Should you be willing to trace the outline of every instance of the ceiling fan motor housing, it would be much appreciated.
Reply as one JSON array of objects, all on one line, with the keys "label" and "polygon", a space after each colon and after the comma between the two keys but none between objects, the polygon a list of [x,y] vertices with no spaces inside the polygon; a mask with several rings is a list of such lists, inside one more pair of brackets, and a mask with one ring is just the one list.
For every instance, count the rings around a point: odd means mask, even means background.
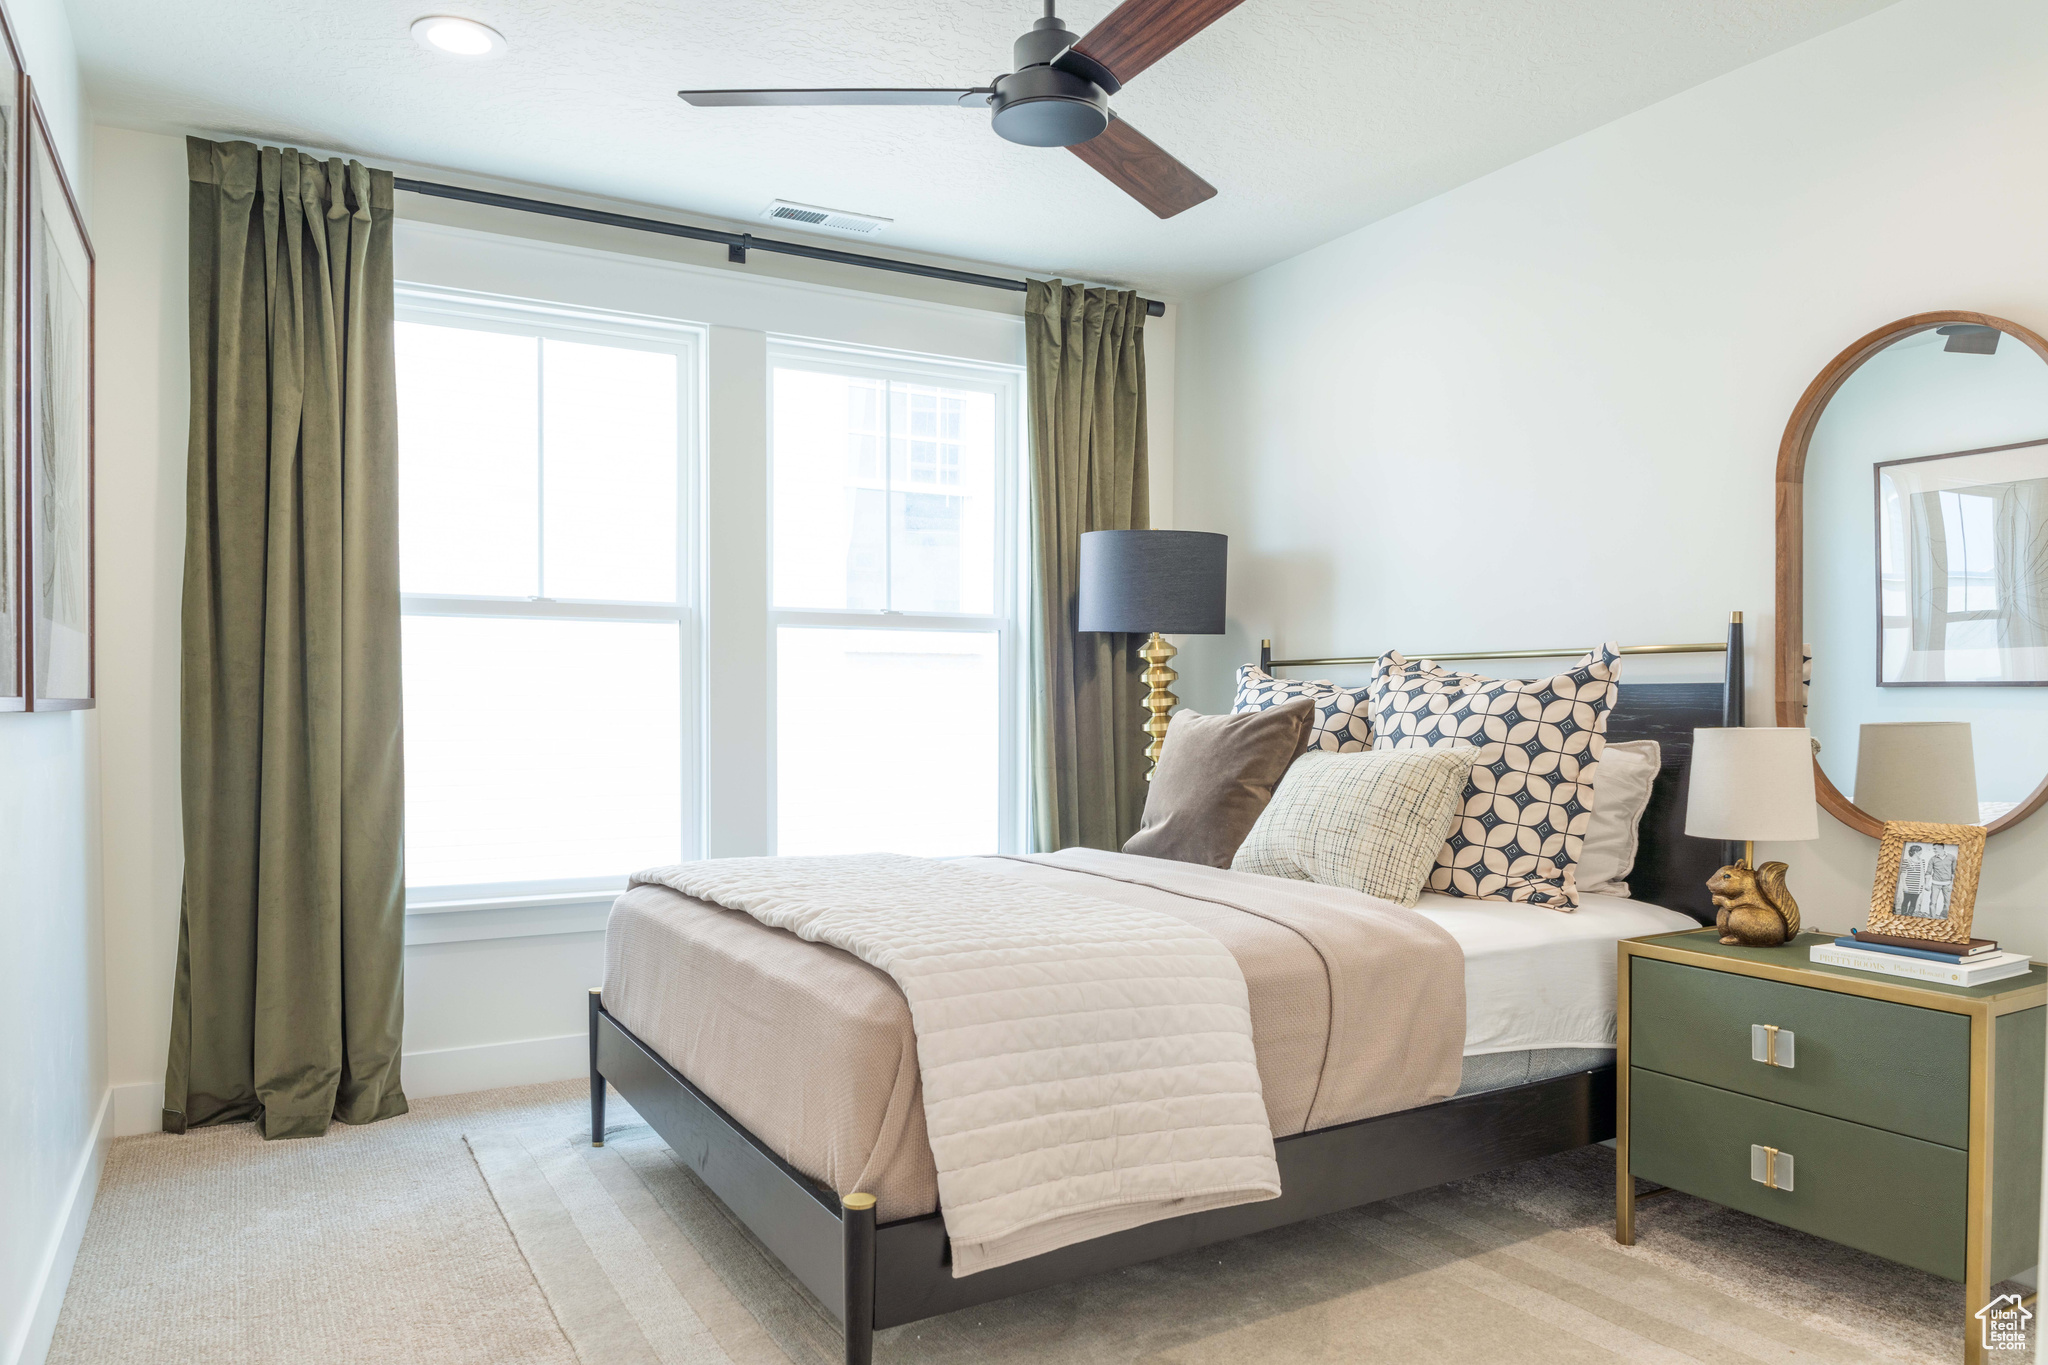
[{"label": "ceiling fan motor housing", "polygon": [[1081,144],[1099,135],[1109,123],[1108,95],[1099,84],[1048,64],[1073,45],[1076,35],[1055,17],[1036,20],[1032,29],[1017,40],[1013,49],[1016,71],[994,80],[994,93],[989,97],[994,132],[1010,141],[1030,146],[1057,147]]}]

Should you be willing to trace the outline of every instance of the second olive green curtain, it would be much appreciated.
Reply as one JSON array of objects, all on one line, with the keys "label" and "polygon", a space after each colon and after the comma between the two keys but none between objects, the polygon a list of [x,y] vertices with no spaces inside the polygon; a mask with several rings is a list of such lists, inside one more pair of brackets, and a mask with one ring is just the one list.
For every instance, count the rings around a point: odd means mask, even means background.
[{"label": "second olive green curtain", "polygon": [[1032,464],[1031,834],[1034,848],[1049,851],[1075,846],[1116,849],[1138,828],[1146,792],[1141,637],[1076,631],[1079,537],[1086,531],[1149,528],[1143,331],[1146,305],[1136,293],[1031,280],[1025,310]]},{"label": "second olive green curtain", "polygon": [[398,594],[396,380],[393,347],[392,175],[277,148],[189,139],[191,403],[182,641],[182,785],[186,868],[164,1118],[165,1129],[255,1119],[267,1138],[320,1135],[332,1119],[360,1124],[407,1111],[400,1080],[403,902],[403,785]]}]

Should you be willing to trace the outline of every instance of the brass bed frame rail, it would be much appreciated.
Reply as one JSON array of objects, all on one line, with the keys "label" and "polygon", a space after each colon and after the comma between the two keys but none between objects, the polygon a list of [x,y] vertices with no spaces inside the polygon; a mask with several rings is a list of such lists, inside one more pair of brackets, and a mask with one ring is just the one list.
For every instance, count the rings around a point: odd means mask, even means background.
[{"label": "brass bed frame rail", "polygon": [[[1739,684],[1742,647],[1742,612],[1731,613],[1729,638],[1722,641],[1620,646],[1619,651],[1623,656],[1699,653],[1727,653],[1729,657],[1728,673],[1731,680]],[[1589,652],[1587,647],[1572,648],[1414,653],[1407,657],[1438,662],[1487,661],[1521,659],[1569,658]],[[1273,659],[1271,639],[1262,639],[1259,666],[1263,669],[1316,667],[1369,666],[1377,663],[1380,656],[1327,657],[1292,659]]]}]

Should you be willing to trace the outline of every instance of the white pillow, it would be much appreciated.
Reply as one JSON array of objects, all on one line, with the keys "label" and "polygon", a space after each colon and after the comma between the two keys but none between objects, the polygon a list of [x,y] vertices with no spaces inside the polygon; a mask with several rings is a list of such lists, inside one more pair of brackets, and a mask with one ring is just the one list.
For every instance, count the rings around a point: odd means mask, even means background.
[{"label": "white pillow", "polygon": [[1594,809],[1576,869],[1579,893],[1629,897],[1627,880],[1638,852],[1639,826],[1661,764],[1661,746],[1655,740],[1607,741],[1601,763],[1593,775]]},{"label": "white pillow", "polygon": [[1451,750],[1330,752],[1311,750],[1296,759],[1235,855],[1232,869],[1349,888],[1413,907],[1456,818],[1477,748]]}]

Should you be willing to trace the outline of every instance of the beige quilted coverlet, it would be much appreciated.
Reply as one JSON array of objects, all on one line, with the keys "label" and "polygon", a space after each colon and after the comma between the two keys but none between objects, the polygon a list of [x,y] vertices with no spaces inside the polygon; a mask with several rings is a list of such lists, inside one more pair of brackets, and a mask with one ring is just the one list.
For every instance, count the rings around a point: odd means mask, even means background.
[{"label": "beige quilted coverlet", "polygon": [[[606,1008],[796,1168],[838,1190],[875,1192],[884,1222],[944,1207],[958,1275],[1180,1212],[1271,1196],[1270,1138],[1443,1098],[1459,1083],[1464,1013],[1462,959],[1453,940],[1424,917],[1353,892],[1118,854],[1073,850],[1060,854],[935,864],[918,860],[724,860],[647,873],[615,906],[607,942]],[[1154,994],[1153,1025],[1178,1011],[1148,948],[1147,934],[1198,964],[1200,1008],[1229,1010],[1233,984],[1243,1025],[1215,1032],[1251,1045],[1250,1059],[1223,1051],[1186,1074],[1214,1073],[1198,1101],[1157,1091],[1161,1042],[1099,1027],[1147,1006],[1114,1000],[1131,982],[1104,979],[1091,1008],[1075,1010],[1074,987],[1045,977],[1047,961],[1109,961],[1063,949],[1047,958],[1048,923],[1084,910],[1097,942],[1146,965],[1135,983]],[[1020,1024],[1036,1031],[1024,1070],[987,1036]],[[996,986],[1006,969],[1022,966],[1029,989]],[[1236,1104],[1259,1105],[1255,1144]],[[1136,1044],[1138,1067],[1115,1064],[1116,1047]],[[812,872],[834,875],[827,897]],[[1064,1074],[1087,1057],[1087,1077]]]}]

